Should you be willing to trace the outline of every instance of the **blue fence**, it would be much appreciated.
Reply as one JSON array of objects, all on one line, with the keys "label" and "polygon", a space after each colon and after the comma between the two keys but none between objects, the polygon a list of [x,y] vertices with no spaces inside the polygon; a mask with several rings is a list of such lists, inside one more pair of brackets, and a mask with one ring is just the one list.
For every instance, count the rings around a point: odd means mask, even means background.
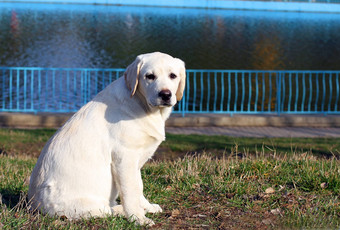
[{"label": "blue fence", "polygon": [[[302,113],[311,114],[340,114],[340,71],[275,71],[221,70],[187,70],[187,83],[183,99],[174,109],[174,113],[226,113],[230,114],[239,113],[265,114],[269,113],[283,114],[281,113],[296,114]],[[0,112],[52,112],[56,113],[67,112],[74,112],[78,109],[112,81],[123,75],[125,69],[85,69],[0,67]]]}]

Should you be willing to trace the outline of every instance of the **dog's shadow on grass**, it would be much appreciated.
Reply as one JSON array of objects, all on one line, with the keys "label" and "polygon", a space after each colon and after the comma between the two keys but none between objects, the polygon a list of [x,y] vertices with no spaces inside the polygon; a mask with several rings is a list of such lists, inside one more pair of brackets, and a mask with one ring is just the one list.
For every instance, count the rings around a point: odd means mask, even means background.
[{"label": "dog's shadow on grass", "polygon": [[19,191],[15,191],[8,189],[0,189],[0,204],[4,205],[10,209],[11,209],[19,205],[19,204],[23,204],[26,205],[28,200],[27,199],[27,193],[25,192]]}]

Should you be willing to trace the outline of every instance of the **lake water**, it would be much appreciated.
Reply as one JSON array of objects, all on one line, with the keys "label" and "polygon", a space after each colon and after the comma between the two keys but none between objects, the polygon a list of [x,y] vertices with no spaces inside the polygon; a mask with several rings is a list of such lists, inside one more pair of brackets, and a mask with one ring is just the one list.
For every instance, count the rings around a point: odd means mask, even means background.
[{"label": "lake water", "polygon": [[189,69],[255,69],[294,70],[298,69],[309,70],[340,70],[340,14],[325,14],[245,11],[211,10],[167,8],[108,6],[33,4],[20,4],[0,3],[0,66],[52,67],[125,68],[138,54],[156,51],[161,51],[183,59]]}]

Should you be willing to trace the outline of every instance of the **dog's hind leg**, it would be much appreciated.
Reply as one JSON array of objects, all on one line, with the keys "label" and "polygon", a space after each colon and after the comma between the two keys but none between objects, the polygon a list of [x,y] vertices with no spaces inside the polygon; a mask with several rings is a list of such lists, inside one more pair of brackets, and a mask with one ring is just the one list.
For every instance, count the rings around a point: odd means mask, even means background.
[{"label": "dog's hind leg", "polygon": [[87,218],[94,217],[105,217],[113,214],[112,208],[110,206],[108,200],[107,202],[102,199],[94,197],[87,196],[85,197],[78,198],[69,202],[67,202],[68,204],[66,209],[57,212],[58,215],[64,215],[71,219]]}]

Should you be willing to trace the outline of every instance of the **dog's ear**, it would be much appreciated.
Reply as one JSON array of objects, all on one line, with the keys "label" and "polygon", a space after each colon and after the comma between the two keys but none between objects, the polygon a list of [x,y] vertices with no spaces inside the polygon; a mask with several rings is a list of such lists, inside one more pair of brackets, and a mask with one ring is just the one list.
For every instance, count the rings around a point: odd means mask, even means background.
[{"label": "dog's ear", "polygon": [[142,55],[137,56],[137,57],[134,62],[129,65],[126,69],[124,74],[125,82],[128,88],[131,92],[131,97],[135,94],[138,84],[139,78],[139,74],[142,63]]},{"label": "dog's ear", "polygon": [[186,82],[186,75],[185,64],[182,60],[178,59],[177,59],[180,63],[181,66],[182,64],[180,71],[180,80],[179,85],[177,89],[176,96],[177,101],[180,101],[182,99],[183,95]]}]

